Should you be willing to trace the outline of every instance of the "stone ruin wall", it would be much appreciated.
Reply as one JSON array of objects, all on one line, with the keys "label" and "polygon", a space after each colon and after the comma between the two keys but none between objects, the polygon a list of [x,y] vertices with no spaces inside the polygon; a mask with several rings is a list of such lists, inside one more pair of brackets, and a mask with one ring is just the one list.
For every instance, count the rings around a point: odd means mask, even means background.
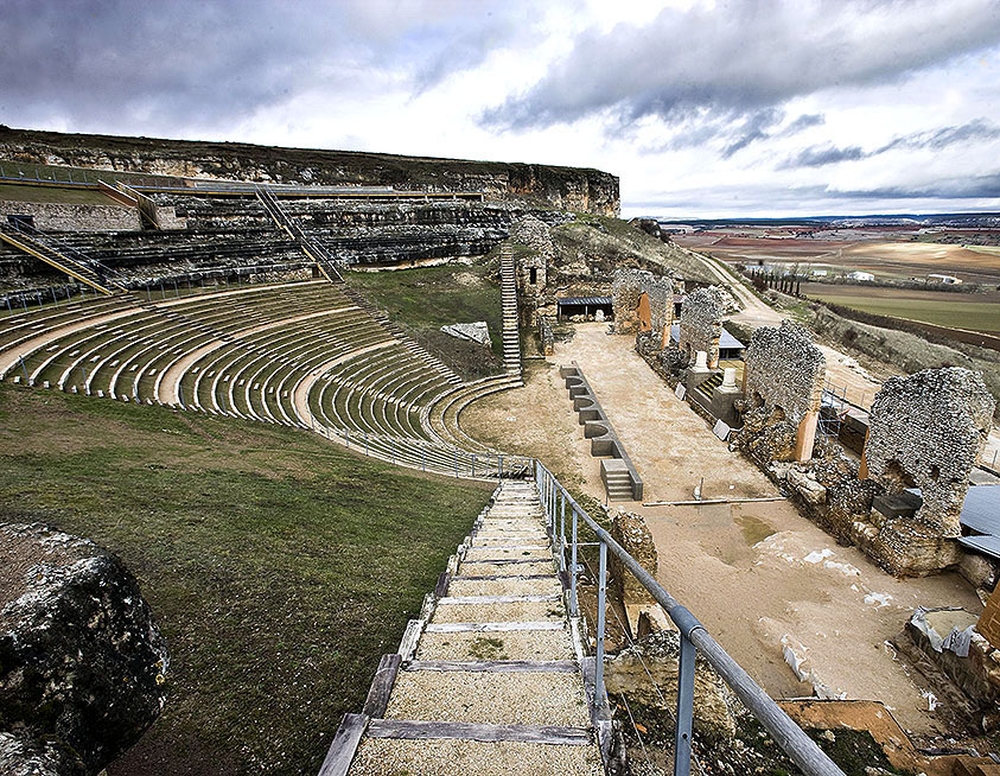
[{"label": "stone ruin wall", "polygon": [[692,362],[697,351],[705,351],[708,355],[708,366],[713,369],[717,366],[719,358],[719,343],[722,327],[722,318],[725,311],[720,295],[715,287],[708,287],[689,294],[683,303],[680,320],[679,350],[689,353]]},{"label": "stone ruin wall", "polygon": [[969,485],[969,476],[989,435],[995,403],[979,373],[956,367],[934,370],[924,370],[908,377],[895,377],[888,379],[873,401],[865,453],[868,475],[890,493],[902,491],[909,482],[921,489],[923,504],[914,518],[933,527],[944,537],[960,536],[959,517]]},{"label": "stone ruin wall", "polygon": [[615,322],[614,329],[615,334],[632,335],[640,332],[639,308],[641,296],[645,293],[649,302],[651,330],[659,333],[668,330],[673,321],[673,299],[674,291],[672,279],[665,277],[658,277],[647,271],[634,269],[620,269],[615,272],[612,284],[612,303]]},{"label": "stone ruin wall", "polygon": [[826,362],[822,352],[814,345],[808,332],[804,327],[786,320],[778,327],[761,327],[754,332],[745,354],[745,393],[750,403],[759,395],[768,414],[780,406],[786,419],[797,425],[807,413],[819,410],[825,377]]},{"label": "stone ruin wall", "polygon": [[142,229],[139,212],[136,208],[132,208],[115,205],[93,205],[46,203],[34,203],[18,201],[0,201],[0,217],[5,222],[8,215],[32,216],[36,228],[43,231],[64,232],[136,232]]}]

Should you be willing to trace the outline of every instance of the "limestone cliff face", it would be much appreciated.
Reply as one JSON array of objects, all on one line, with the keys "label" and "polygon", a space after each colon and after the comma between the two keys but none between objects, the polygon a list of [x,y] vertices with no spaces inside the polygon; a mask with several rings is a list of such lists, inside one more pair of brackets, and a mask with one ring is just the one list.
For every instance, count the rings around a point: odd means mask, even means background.
[{"label": "limestone cliff face", "polygon": [[413,189],[442,191],[463,190],[482,191],[489,201],[520,199],[556,208],[618,217],[620,209],[618,177],[598,170],[534,164],[490,162],[381,154],[270,147],[236,143],[215,143],[43,132],[0,127],[0,159],[27,164],[49,164],[182,177],[227,179],[290,183],[338,185],[379,185]]}]

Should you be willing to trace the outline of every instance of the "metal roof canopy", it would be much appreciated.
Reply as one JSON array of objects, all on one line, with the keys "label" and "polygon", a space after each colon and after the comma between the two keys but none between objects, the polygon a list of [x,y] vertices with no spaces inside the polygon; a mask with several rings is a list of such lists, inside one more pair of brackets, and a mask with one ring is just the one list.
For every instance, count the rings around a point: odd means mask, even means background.
[{"label": "metal roof canopy", "polygon": [[612,297],[569,297],[557,299],[558,306],[585,306],[612,305]]},{"label": "metal roof canopy", "polygon": [[996,559],[1000,559],[1000,536],[985,535],[979,536],[960,537],[958,540],[962,545],[984,553]]},{"label": "metal roof canopy", "polygon": [[[731,334],[723,327],[721,332],[719,344],[720,350],[745,349],[746,346]],[[679,341],[680,323],[673,323],[671,326],[671,338],[675,343]]]},{"label": "metal roof canopy", "polygon": [[[976,485],[968,489],[960,516],[960,525],[976,533],[989,535],[996,538],[1000,547],[1000,486],[994,485]],[[966,537],[979,539],[985,537]]]}]

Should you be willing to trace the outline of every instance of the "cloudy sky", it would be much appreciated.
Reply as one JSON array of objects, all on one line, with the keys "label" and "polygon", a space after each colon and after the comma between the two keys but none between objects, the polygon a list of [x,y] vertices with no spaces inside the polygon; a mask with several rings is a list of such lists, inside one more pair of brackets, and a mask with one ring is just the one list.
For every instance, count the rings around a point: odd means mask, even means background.
[{"label": "cloudy sky", "polygon": [[12,127],[212,140],[596,167],[620,176],[624,215],[720,216],[1000,210],[1000,0],[734,0],[730,2],[615,0],[182,0],[0,0],[0,122]]}]

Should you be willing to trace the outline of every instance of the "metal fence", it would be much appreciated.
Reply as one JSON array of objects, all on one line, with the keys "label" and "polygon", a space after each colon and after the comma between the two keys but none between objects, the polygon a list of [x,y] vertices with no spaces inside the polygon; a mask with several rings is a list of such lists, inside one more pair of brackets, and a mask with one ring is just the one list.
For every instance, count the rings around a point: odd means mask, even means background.
[{"label": "metal fence", "polygon": [[607,577],[607,553],[610,549],[662,607],[680,631],[680,644],[674,762],[674,776],[689,776],[691,767],[695,661],[698,650],[702,654],[752,713],[770,733],[776,742],[807,776],[844,776],[843,772],[764,691],[715,640],[693,614],[676,600],[580,506],[547,468],[536,460],[535,480],[546,514],[550,534],[559,545],[561,570],[568,572],[570,583],[570,608],[572,616],[578,616],[577,577],[581,570],[579,532],[584,526],[596,535],[599,546],[597,649],[595,703],[603,703],[604,693],[603,671]]}]

